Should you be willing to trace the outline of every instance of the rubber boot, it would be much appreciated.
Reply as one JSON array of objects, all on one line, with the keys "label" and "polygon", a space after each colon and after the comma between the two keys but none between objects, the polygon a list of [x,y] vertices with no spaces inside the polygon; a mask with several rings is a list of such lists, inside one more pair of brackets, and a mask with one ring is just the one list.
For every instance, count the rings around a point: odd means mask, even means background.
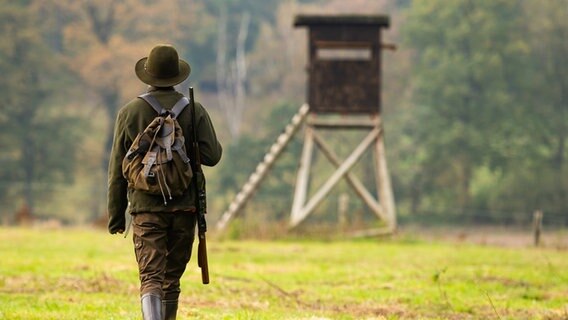
[{"label": "rubber boot", "polygon": [[162,302],[162,306],[164,314],[164,316],[163,320],[176,320],[176,316],[178,307],[178,300],[163,300]]},{"label": "rubber boot", "polygon": [[162,320],[162,306],[161,297],[156,294],[149,293],[142,295],[141,300],[143,319],[146,320]]}]

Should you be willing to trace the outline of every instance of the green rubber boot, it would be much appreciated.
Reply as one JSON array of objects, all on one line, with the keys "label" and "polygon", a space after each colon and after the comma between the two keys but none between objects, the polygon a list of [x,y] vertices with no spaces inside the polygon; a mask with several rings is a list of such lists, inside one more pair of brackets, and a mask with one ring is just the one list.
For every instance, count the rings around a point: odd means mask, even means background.
[{"label": "green rubber boot", "polygon": [[162,303],[162,307],[164,312],[164,316],[163,320],[176,320],[176,316],[178,307],[178,300],[163,300]]},{"label": "green rubber boot", "polygon": [[149,293],[148,294],[144,294],[141,298],[142,312],[144,320],[162,320],[162,303],[160,295]]}]

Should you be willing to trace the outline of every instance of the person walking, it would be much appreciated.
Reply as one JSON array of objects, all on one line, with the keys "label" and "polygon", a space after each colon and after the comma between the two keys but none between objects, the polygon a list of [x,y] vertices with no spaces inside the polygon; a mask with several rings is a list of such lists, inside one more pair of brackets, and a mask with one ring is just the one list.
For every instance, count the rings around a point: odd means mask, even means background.
[{"label": "person walking", "polygon": [[[124,173],[125,158],[133,153],[131,149],[136,138],[158,115],[153,104],[157,104],[170,113],[184,96],[173,88],[188,78],[192,68],[187,62],[179,58],[177,50],[173,46],[160,44],[152,48],[148,56],[141,59],[135,64],[135,75],[144,83],[149,85],[146,93],[130,101],[119,110],[115,124],[112,148],[108,170],[108,231],[112,234],[122,234],[126,229],[126,214],[132,215],[134,249],[139,270],[141,307],[144,320],[176,319],[180,289],[180,279],[184,272],[191,256],[196,224],[196,199],[195,188],[191,185],[177,195],[172,196],[168,188],[168,196],[161,194],[154,194],[137,189]],[[195,101],[193,110],[186,106],[178,115],[173,115],[183,132],[185,150],[192,150],[191,145],[194,130],[199,148],[200,155],[187,154],[192,160],[199,155],[202,164],[208,166],[214,166],[221,160],[222,147],[217,138],[213,124],[205,108],[199,103]],[[195,122],[195,130],[191,126]],[[171,149],[167,156],[171,157]]]}]

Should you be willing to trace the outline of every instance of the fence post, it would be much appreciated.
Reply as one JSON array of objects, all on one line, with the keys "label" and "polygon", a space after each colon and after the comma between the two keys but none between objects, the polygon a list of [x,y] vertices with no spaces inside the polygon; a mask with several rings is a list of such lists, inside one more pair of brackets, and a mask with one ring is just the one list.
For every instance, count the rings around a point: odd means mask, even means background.
[{"label": "fence post", "polygon": [[347,193],[343,193],[339,195],[338,204],[338,223],[340,228],[343,229],[346,227],[347,223],[347,216],[349,200],[349,196]]},{"label": "fence post", "polygon": [[542,226],[543,212],[540,210],[536,210],[533,214],[533,222],[534,242],[534,246],[539,246],[540,244],[540,238]]}]

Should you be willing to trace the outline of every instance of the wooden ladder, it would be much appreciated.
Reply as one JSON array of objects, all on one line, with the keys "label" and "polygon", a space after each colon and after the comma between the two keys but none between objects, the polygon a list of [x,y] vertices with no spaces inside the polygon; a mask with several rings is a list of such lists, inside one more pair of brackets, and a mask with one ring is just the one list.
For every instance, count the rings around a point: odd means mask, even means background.
[{"label": "wooden ladder", "polygon": [[309,110],[309,106],[305,104],[300,107],[298,112],[293,116],[291,122],[286,126],[284,131],[278,137],[276,141],[271,147],[263,159],[257,166],[254,172],[249,177],[247,181],[218,221],[216,226],[217,230],[223,230],[228,224],[230,220],[236,216],[257,189],[260,184],[284,149],[298,130],[308,114]]}]

